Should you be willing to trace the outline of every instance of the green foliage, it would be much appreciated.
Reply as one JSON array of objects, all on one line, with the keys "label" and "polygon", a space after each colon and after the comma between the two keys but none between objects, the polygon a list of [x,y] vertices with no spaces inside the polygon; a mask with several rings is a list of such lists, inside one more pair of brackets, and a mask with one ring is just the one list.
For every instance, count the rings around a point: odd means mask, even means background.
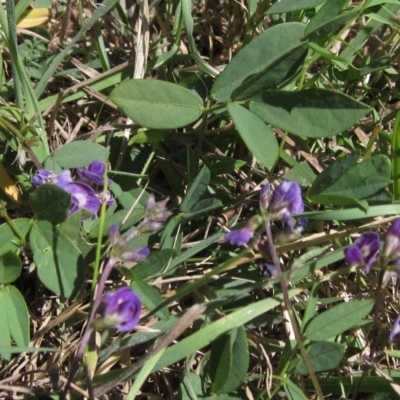
[{"label": "green foliage", "polygon": [[[399,311],[390,293],[395,293],[396,265],[390,265],[390,279],[382,279],[387,265],[375,264],[367,275],[361,265],[347,265],[344,250],[365,231],[379,232],[381,239],[400,211],[400,114],[396,107],[400,89],[398,69],[399,25],[396,19],[400,6],[396,0],[375,0],[357,3],[342,0],[218,1],[137,1],[134,9],[125,9],[118,0],[104,0],[99,8],[94,2],[53,2],[36,0],[34,6],[51,8],[52,19],[27,31],[16,28],[31,2],[6,0],[0,8],[0,23],[3,30],[0,81],[3,102],[0,117],[1,163],[7,175],[0,176],[0,360],[3,371],[11,368],[26,377],[26,365],[34,365],[39,374],[32,376],[32,393],[39,387],[48,397],[57,396],[44,371],[52,370],[54,360],[64,382],[68,370],[75,385],[111,397],[120,395],[115,379],[131,382],[127,400],[136,396],[175,397],[185,400],[269,398],[398,398],[400,376],[395,370],[399,352],[388,342],[388,333]],[[300,238],[276,244],[262,233],[263,225],[256,229],[252,239],[241,250],[223,240],[226,231],[252,228],[250,218],[259,213],[259,192],[266,182],[274,189],[283,179],[300,183],[309,224]],[[90,365],[79,359],[80,370],[72,371],[73,351],[79,343],[95,298],[102,304],[104,293],[129,285],[138,293],[143,304],[139,329],[131,333],[102,332],[101,341],[90,343]],[[107,189],[116,201],[95,214],[82,210],[69,216],[71,195],[56,185],[33,186],[30,181],[38,168],[58,173],[69,168],[75,180],[77,168],[86,168],[94,161],[104,162],[112,182]],[[117,224],[123,239],[134,232],[125,250],[148,247],[152,254],[139,263],[124,259],[111,245],[106,232]],[[167,198],[171,216],[153,231],[137,227],[149,214],[145,206],[152,193],[157,201]],[[28,361],[30,336],[63,355],[37,357]],[[260,277],[259,270],[278,258],[284,276]],[[271,220],[272,237],[288,234],[287,222]],[[13,373],[5,379],[15,391],[27,385]],[[201,304],[202,313],[191,320],[185,312],[194,304]],[[103,203],[108,195],[99,183],[91,185]],[[103,271],[110,259],[116,264],[109,275]],[[8,195],[10,191],[21,192],[21,203]],[[289,307],[282,307],[288,285]],[[103,275],[108,277],[103,288],[97,291]]]},{"label": "green foliage", "polygon": [[202,110],[202,101],[196,94],[180,86],[158,80],[142,80],[134,79],[121,84],[111,93],[110,97],[114,102],[126,115],[139,124],[147,128],[158,129],[170,129],[185,126],[193,122],[200,117]]}]

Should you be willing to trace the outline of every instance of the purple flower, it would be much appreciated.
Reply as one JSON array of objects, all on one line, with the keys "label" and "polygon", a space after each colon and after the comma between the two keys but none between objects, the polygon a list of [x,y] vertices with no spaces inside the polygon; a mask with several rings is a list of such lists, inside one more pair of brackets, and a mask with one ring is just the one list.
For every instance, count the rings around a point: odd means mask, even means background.
[{"label": "purple flower", "polygon": [[369,273],[375,261],[376,261],[380,246],[380,242],[378,233],[372,232],[368,232],[363,234],[357,239],[353,245],[345,249],[345,258],[347,263],[352,266],[358,264],[364,267],[366,273]]},{"label": "purple flower", "polygon": [[400,218],[394,221],[388,231],[386,235],[385,243],[383,248],[382,255],[390,261],[397,261],[400,257]]},{"label": "purple flower", "polygon": [[91,187],[84,183],[80,182],[75,182],[73,183],[69,183],[62,188],[71,194],[71,201],[72,205],[68,215],[70,215],[76,212],[81,209],[85,209],[95,214],[97,214],[100,207],[100,201],[96,194]]},{"label": "purple flower", "polygon": [[391,331],[389,337],[389,341],[400,340],[400,316],[399,316],[394,323]]},{"label": "purple flower", "polygon": [[[77,172],[80,177],[84,182],[89,183],[93,183],[100,186],[104,186],[104,177],[106,170],[105,164],[99,161],[94,161],[86,168],[77,168]],[[111,185],[111,180],[108,180],[108,185]]]},{"label": "purple flower", "polygon": [[286,224],[293,230],[294,226],[292,219],[291,220],[292,215],[302,213],[304,210],[304,204],[302,199],[300,185],[296,182],[288,181],[284,181],[276,188],[272,196],[269,206],[269,212],[273,219],[283,219]]},{"label": "purple flower", "polygon": [[242,228],[244,229],[237,230],[233,230],[226,234],[225,237],[225,241],[226,241],[231,244],[234,245],[242,246],[248,243],[252,238],[255,232],[247,228]]},{"label": "purple flower", "polygon": [[165,222],[172,214],[171,212],[167,210],[167,202],[169,201],[169,197],[157,203],[153,194],[151,194],[148,199],[146,205],[144,217],[143,221],[140,223],[139,228],[141,232],[151,232],[156,231],[162,228]]},{"label": "purple flower", "polygon": [[135,328],[139,321],[141,312],[141,301],[137,293],[136,293],[129,287],[126,287],[119,289],[112,293],[106,293],[103,298],[104,305],[105,305],[103,314],[104,320],[104,325],[109,328],[113,327],[117,329],[121,332],[128,332]]},{"label": "purple flower", "polygon": [[103,191],[99,193],[96,193],[96,195],[99,199],[101,204],[105,203],[107,207],[108,206],[111,206],[115,204],[116,202],[114,198],[112,197],[111,192],[107,190],[108,191]]},{"label": "purple flower", "polygon": [[35,186],[39,186],[43,184],[53,184],[58,186],[64,188],[67,184],[72,182],[71,172],[68,170],[66,170],[57,175],[57,174],[43,169],[39,169],[36,174],[32,178],[32,182]]},{"label": "purple flower", "polygon": [[122,251],[120,257],[122,261],[138,262],[142,261],[146,259],[150,253],[150,249],[146,247],[142,248]]}]

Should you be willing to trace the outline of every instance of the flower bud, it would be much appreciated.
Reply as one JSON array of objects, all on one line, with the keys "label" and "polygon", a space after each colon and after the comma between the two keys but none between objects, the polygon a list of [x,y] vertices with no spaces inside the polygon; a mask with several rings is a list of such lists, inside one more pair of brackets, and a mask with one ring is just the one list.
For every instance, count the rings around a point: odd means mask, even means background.
[{"label": "flower bud", "polygon": [[400,259],[400,218],[394,221],[388,230],[386,236],[384,247],[382,253],[383,257],[384,257],[389,261],[395,261]]},{"label": "flower bud", "polygon": [[260,210],[262,211],[267,210],[270,202],[271,192],[271,186],[268,182],[268,184],[264,185],[260,193],[260,201],[259,199],[260,205]]}]

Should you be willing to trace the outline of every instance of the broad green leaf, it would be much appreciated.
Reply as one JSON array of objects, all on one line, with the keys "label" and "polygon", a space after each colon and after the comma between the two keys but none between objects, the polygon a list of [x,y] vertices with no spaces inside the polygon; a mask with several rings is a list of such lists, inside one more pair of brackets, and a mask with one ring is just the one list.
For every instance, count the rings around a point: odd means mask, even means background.
[{"label": "broad green leaf", "polygon": [[[0,289],[0,307],[1,311],[0,320],[0,348],[10,348],[12,339],[14,340],[18,347],[27,347],[29,344],[29,317],[27,307],[24,298],[17,288],[11,285],[7,285]],[[9,359],[10,355],[10,351],[1,351],[2,355],[5,359]]]},{"label": "broad green leaf", "polygon": [[[159,306],[163,302],[163,298],[156,289],[152,286],[145,282],[136,275],[134,270],[132,270],[132,275],[134,280],[131,284],[131,288],[138,293],[143,304],[147,309],[152,310]],[[158,317],[165,320],[169,319],[170,315],[167,308],[163,308],[155,313]]]},{"label": "broad green leaf", "polygon": [[173,249],[165,249],[158,251],[154,252],[149,255],[146,260],[142,261],[133,267],[134,275],[140,279],[146,279],[153,275],[160,273],[167,265],[171,258],[173,254]]},{"label": "broad green leaf", "polygon": [[205,193],[211,177],[210,171],[205,165],[197,175],[194,181],[190,185],[188,190],[180,206],[180,211],[185,213],[191,210],[191,209],[200,199]]},{"label": "broad green leaf", "polygon": [[319,175],[312,185],[308,194],[310,199],[316,203],[326,205],[342,205],[351,204],[370,197],[382,189],[386,188],[391,182],[391,167],[390,160],[384,155],[376,155],[360,163],[355,164],[359,153],[355,152],[339,160],[329,167]]},{"label": "broad green leaf", "polygon": [[353,327],[360,325],[363,319],[372,309],[374,305],[374,301],[371,299],[366,300],[352,301],[340,304],[328,310],[323,312],[314,318],[305,329],[305,334],[307,338],[313,341],[321,341],[329,339],[338,335]]},{"label": "broad green leaf", "polygon": [[[3,223],[5,224],[0,225],[0,256],[9,252],[15,253],[19,249],[21,242],[21,240],[15,233],[7,223]],[[28,233],[32,225],[32,220],[25,218],[18,218],[13,220],[14,225],[18,228],[22,236],[25,237]]]},{"label": "broad green leaf", "polygon": [[210,372],[213,383],[212,386],[212,392],[218,394],[227,394],[238,388],[242,383],[246,375],[249,364],[249,352],[245,328],[242,326],[232,330],[227,334],[223,335],[213,342],[211,347],[210,368]]},{"label": "broad green leaf", "polygon": [[132,146],[133,144],[146,143],[157,143],[161,141],[165,136],[165,132],[164,131],[156,130],[147,130],[145,131],[141,131],[136,134],[132,137],[128,143],[128,146]]},{"label": "broad green leaf", "polygon": [[287,395],[288,400],[310,400],[304,394],[302,389],[299,387],[287,377],[284,380],[285,384],[284,386],[286,395]]},{"label": "broad green leaf", "polygon": [[310,21],[307,26],[304,32],[305,36],[306,36],[313,32],[321,28],[338,15],[343,8],[348,2],[347,0],[330,0],[324,4]]},{"label": "broad green leaf", "polygon": [[108,158],[108,150],[104,147],[96,143],[89,141],[73,141],[58,148],[53,154],[54,161],[63,169],[85,167],[94,161],[106,162]]},{"label": "broad green leaf", "polygon": [[46,287],[53,292],[65,298],[75,297],[78,293],[84,281],[85,267],[82,255],[80,251],[73,241],[55,226],[47,221],[38,221],[32,228],[30,235],[30,243],[32,248],[34,260],[37,267],[39,278]]},{"label": "broad green leaf", "polygon": [[71,202],[70,194],[58,186],[49,184],[45,184],[38,187],[30,196],[30,204],[37,220],[47,220],[57,224],[64,221],[70,208]]},{"label": "broad green leaf", "polygon": [[[334,33],[349,21],[357,17],[360,11],[360,6],[358,7],[353,7],[353,9],[343,12],[338,15],[330,17],[330,18],[314,28],[308,30],[307,36],[311,40],[317,41],[330,35]],[[329,7],[332,0],[330,0],[324,5]]]},{"label": "broad green leaf", "polygon": [[[299,47],[303,48],[304,44],[301,40],[303,36],[305,25],[294,22],[290,22],[274,26],[266,30],[240,51],[237,54],[218,77],[215,82],[211,90],[212,97],[217,101],[226,102],[241,96],[241,92],[245,89],[250,90],[246,93],[253,93],[261,88],[265,89],[275,87],[291,79],[296,71],[299,61],[304,56],[296,51]],[[299,56],[292,59],[291,55],[295,53]],[[250,79],[251,84],[247,84],[247,79]],[[254,85],[253,89],[249,88]]]},{"label": "broad green leaf", "polygon": [[277,14],[286,13],[294,11],[310,9],[315,7],[327,1],[328,0],[283,0],[274,3],[267,11],[266,14]]},{"label": "broad green leaf", "polygon": [[[319,342],[312,343],[308,351],[309,360],[313,369],[316,373],[328,371],[334,369],[338,367],[343,357],[345,349],[345,346],[337,343],[325,341],[317,341]],[[308,371],[306,366],[302,360],[295,359],[293,364],[295,367],[294,373],[302,375],[308,375]]]},{"label": "broad green leaf", "polygon": [[262,119],[245,108],[235,103],[228,103],[227,108],[230,115],[242,139],[248,148],[254,155],[258,162],[270,170],[275,164],[279,156],[279,145],[275,136],[271,129],[264,123]]},{"label": "broad green leaf", "polygon": [[113,90],[110,95],[111,100],[129,117],[138,124],[147,128],[158,129],[172,129],[185,126],[197,120],[202,115],[202,102],[201,98],[191,91],[176,84],[158,80],[149,79],[145,80],[137,79],[124,81]]},{"label": "broad green leaf", "polygon": [[13,282],[20,276],[22,269],[22,263],[20,257],[10,251],[0,256],[0,285],[2,285]]},{"label": "broad green leaf", "polygon": [[161,234],[160,239],[160,249],[164,250],[165,249],[173,249],[175,255],[179,254],[181,249],[182,236],[181,225],[181,220],[180,216],[174,216],[168,220]]},{"label": "broad green leaf", "polygon": [[260,93],[252,98],[250,104],[250,110],[266,122],[272,125],[280,128],[293,134],[305,137],[318,138],[336,135],[353,125],[363,116],[372,110],[369,107],[346,95],[329,90],[313,88],[308,90],[296,91],[297,92],[273,90],[266,92]]}]

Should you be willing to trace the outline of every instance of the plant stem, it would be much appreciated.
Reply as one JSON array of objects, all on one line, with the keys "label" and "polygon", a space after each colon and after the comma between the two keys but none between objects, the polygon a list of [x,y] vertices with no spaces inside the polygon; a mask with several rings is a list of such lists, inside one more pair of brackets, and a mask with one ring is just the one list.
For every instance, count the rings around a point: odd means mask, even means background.
[{"label": "plant stem", "polygon": [[309,373],[319,400],[323,400],[323,395],[316,375],[313,369],[301,336],[300,330],[295,317],[288,291],[287,285],[284,279],[278,256],[276,249],[273,242],[273,237],[271,227],[271,222],[269,218],[266,218],[265,224],[268,246],[273,263],[276,269],[283,296],[285,308],[288,312],[295,336],[303,361],[305,364]]}]

